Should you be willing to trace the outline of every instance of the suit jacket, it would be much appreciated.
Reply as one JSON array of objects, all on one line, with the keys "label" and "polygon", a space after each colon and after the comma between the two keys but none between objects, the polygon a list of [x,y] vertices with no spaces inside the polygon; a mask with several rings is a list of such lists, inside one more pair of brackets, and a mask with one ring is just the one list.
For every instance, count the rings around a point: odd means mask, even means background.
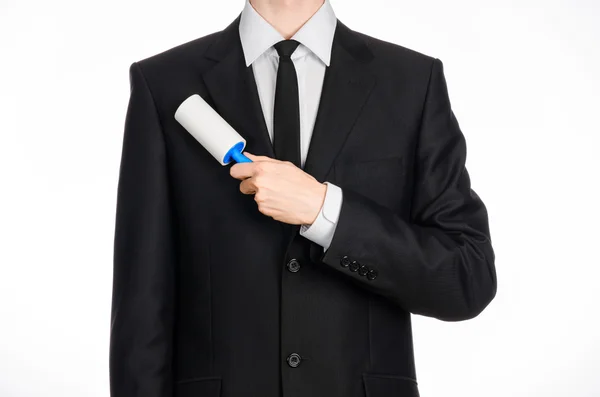
[{"label": "suit jacket", "polygon": [[411,312],[452,322],[476,317],[496,295],[496,276],[486,208],[471,187],[465,164],[465,139],[452,112],[442,66],[439,60],[352,30],[338,20],[305,171],[320,181],[330,180],[343,189],[344,197],[335,234],[328,251],[299,235],[299,226],[288,226],[260,213],[252,195],[240,194],[238,182],[174,118],[176,107],[189,96],[198,92],[246,139],[248,152],[275,157],[261,111],[251,67],[245,67],[238,32],[239,17],[224,29],[131,64],[129,71],[131,92],[126,117],[118,187],[114,248],[114,276],[110,344],[110,388],[113,397],[281,397],[418,397],[411,330]]}]

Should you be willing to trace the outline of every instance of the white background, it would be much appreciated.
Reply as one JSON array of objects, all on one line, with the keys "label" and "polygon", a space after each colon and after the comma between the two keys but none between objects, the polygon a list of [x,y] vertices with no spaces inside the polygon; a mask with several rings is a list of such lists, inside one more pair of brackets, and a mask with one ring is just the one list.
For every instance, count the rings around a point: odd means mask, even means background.
[{"label": "white background", "polygon": [[[498,274],[498,295],[484,313],[469,322],[449,323],[416,316],[413,322],[419,387],[423,397],[600,396],[600,248],[599,218],[600,83],[600,3],[596,0],[425,1],[331,0],[338,18],[351,28],[442,59],[453,106],[467,140],[473,188],[488,206]],[[131,63],[227,26],[242,10],[243,0],[146,1],[46,1],[0,0],[0,396],[108,396],[108,345],[112,275],[112,251],[117,182],[125,114],[129,93],[128,68]]]}]

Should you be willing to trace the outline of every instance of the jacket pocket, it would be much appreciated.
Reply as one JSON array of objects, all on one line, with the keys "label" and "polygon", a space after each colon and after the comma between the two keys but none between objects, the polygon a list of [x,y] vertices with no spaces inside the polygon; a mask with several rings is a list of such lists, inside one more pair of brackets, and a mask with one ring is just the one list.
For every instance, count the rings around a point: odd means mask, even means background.
[{"label": "jacket pocket", "polygon": [[221,393],[221,377],[204,377],[202,378],[196,378],[177,381],[175,385],[175,397],[220,397]]},{"label": "jacket pocket", "polygon": [[419,392],[416,380],[411,378],[398,375],[367,373],[363,373],[363,381],[366,397],[419,397]]}]

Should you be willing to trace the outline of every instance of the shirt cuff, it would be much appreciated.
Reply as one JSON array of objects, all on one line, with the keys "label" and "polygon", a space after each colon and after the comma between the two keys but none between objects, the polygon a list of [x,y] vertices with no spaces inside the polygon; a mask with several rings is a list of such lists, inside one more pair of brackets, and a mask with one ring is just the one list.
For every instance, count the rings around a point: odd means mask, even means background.
[{"label": "shirt cuff", "polygon": [[322,246],[326,252],[331,242],[337,225],[343,197],[341,188],[329,182],[325,182],[327,189],[323,204],[314,222],[310,225],[301,225],[300,230],[300,235]]}]

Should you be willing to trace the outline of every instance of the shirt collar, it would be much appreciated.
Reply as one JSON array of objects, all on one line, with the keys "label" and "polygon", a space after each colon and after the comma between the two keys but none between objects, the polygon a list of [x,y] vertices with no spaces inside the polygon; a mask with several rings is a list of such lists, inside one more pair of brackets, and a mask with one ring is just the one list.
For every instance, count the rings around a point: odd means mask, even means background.
[{"label": "shirt collar", "polygon": [[[328,66],[330,62],[332,43],[337,21],[329,0],[324,0],[323,4],[311,18],[290,38],[296,40],[302,44],[293,54],[297,56],[302,55],[302,45],[316,55]],[[284,40],[283,36],[254,9],[249,0],[246,0],[245,6],[242,12],[239,27],[239,33],[247,67],[251,64],[261,55],[279,41]]]}]

